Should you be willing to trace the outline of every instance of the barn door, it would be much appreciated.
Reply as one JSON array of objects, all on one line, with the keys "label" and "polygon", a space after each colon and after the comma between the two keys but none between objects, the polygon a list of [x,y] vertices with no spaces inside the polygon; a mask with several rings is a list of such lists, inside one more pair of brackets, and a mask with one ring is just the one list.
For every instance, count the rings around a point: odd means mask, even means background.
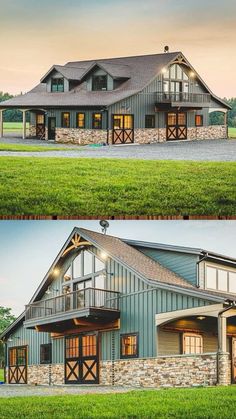
[{"label": "barn door", "polygon": [[36,137],[40,139],[45,139],[45,114],[39,113],[37,113],[36,116]]},{"label": "barn door", "polygon": [[27,347],[25,346],[21,346],[23,347],[18,347],[10,348],[9,351],[9,384],[27,384]]},{"label": "barn door", "polygon": [[65,384],[99,384],[99,368],[98,345],[98,338],[97,334],[92,334],[90,335],[82,335],[71,337],[66,337],[65,352]]},{"label": "barn door", "polygon": [[167,115],[167,140],[183,140],[187,139],[187,114],[184,112],[169,112]]},{"label": "barn door", "polygon": [[122,114],[120,115],[113,115],[113,144],[124,144],[133,143],[134,141],[134,120],[133,115],[127,114]]}]

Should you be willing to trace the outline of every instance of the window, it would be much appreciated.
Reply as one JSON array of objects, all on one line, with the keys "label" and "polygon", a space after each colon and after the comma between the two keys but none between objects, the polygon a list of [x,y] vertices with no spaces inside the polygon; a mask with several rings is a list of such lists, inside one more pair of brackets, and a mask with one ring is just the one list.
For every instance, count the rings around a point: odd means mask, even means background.
[{"label": "window", "polygon": [[230,272],[229,273],[229,292],[231,292],[236,293],[236,273]]},{"label": "window", "polygon": [[227,271],[222,270],[218,270],[218,289],[224,291],[228,292],[227,291]]},{"label": "window", "polygon": [[207,266],[206,269],[206,288],[231,293],[236,293],[236,272],[230,271],[226,269],[222,269],[217,267],[211,266]]},{"label": "window", "polygon": [[92,266],[93,260],[93,256],[90,252],[86,251],[84,251],[84,275],[90,274],[93,270],[93,264]]},{"label": "window", "polygon": [[127,334],[121,335],[121,358],[133,358],[138,357],[138,335],[137,333],[133,333],[131,334]]},{"label": "window", "polygon": [[70,338],[66,338],[66,348],[65,346],[66,357],[67,359],[74,358],[78,358],[79,356],[79,338],[77,337],[72,337]]},{"label": "window", "polygon": [[102,129],[102,114],[100,113],[94,113],[93,116],[93,125],[92,123],[93,129]]},{"label": "window", "polygon": [[49,344],[41,344],[40,347],[40,363],[43,364],[50,364],[52,361],[52,349],[50,342]]},{"label": "window", "polygon": [[61,124],[62,128],[69,128],[70,126],[70,113],[68,112],[64,112],[63,114],[62,112]]},{"label": "window", "polygon": [[94,75],[92,79],[92,90],[94,91],[107,90],[107,76],[105,75],[97,75],[99,76]]},{"label": "window", "polygon": [[64,92],[64,79],[62,78],[52,78],[51,83],[51,91],[54,92]]},{"label": "window", "polygon": [[81,253],[74,259],[73,266],[73,278],[77,278],[83,276],[82,269],[82,253]]},{"label": "window", "polygon": [[183,336],[183,353],[186,354],[199,354],[203,353],[203,339],[201,335],[188,333],[184,333]]},{"label": "window", "polygon": [[206,278],[206,287],[210,289],[216,289],[217,287],[217,282],[216,277],[217,272],[215,268],[208,266],[207,265]]},{"label": "window", "polygon": [[203,126],[203,115],[195,115],[195,126]]},{"label": "window", "polygon": [[155,115],[146,115],[145,118],[145,128],[155,128]]},{"label": "window", "polygon": [[84,127],[85,129],[85,114],[83,113],[77,113],[77,128],[83,129]]}]

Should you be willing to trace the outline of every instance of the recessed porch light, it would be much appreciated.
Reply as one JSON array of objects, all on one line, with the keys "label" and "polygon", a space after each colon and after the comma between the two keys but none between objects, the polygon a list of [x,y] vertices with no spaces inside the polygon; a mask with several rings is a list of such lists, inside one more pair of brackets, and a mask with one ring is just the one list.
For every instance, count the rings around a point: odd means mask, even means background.
[{"label": "recessed porch light", "polygon": [[203,316],[198,316],[197,319],[199,320],[203,320],[207,317]]}]

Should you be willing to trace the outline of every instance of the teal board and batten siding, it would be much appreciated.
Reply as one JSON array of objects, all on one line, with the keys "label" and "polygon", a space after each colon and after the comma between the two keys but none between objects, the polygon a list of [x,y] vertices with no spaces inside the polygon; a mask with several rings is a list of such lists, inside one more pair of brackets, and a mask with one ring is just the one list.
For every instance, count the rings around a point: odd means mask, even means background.
[{"label": "teal board and batten siding", "polygon": [[67,108],[63,109],[52,109],[47,111],[46,120],[46,126],[48,123],[48,117],[55,117],[56,119],[56,127],[61,128],[62,117],[62,113],[65,112],[69,112],[70,114],[70,128],[76,128],[76,116],[78,112],[86,114],[85,115],[85,129],[92,129],[93,113],[102,113],[102,129],[107,129],[107,116],[106,112],[101,112],[101,107],[100,109],[90,110],[84,108],[80,108],[73,110],[69,110]]},{"label": "teal board and batten siding", "polygon": [[163,290],[148,284],[120,264],[111,259],[108,262],[108,272],[115,274],[113,275],[108,275],[107,282],[107,287],[115,290],[121,292],[120,302],[121,318],[121,327],[119,331],[102,333],[101,340],[101,355],[103,360],[108,360],[112,359],[112,350],[114,347],[114,359],[120,359],[120,334],[125,333],[139,332],[139,357],[155,357],[157,354],[157,332],[155,324],[155,315],[159,313],[207,305],[210,302],[203,299],[193,297],[179,293]]},{"label": "teal board and batten siding", "polygon": [[[100,333],[101,337],[100,360],[120,359],[120,334],[124,333],[139,332],[139,357],[155,357],[157,354],[157,330],[155,324],[155,315],[164,312],[207,305],[210,301],[175,292],[160,289],[144,281],[123,265],[108,257],[107,264],[107,275],[105,288],[120,292],[121,329],[113,331]],[[12,336],[12,342],[8,342],[8,347],[25,345],[29,345],[29,365],[40,363],[40,344],[52,342],[52,363],[64,363],[64,338],[56,339],[51,339],[49,334],[26,329],[21,325]],[[55,281],[53,285],[60,284]],[[95,247],[92,249],[96,253]],[[114,356],[112,354],[114,348]]]},{"label": "teal board and batten siding", "polygon": [[146,255],[179,275],[185,279],[193,285],[197,285],[197,263],[199,260],[199,256],[197,255],[164,250],[155,249],[140,247],[137,249],[142,252]]},{"label": "teal board and batten siding", "polygon": [[[28,365],[40,364],[40,345],[43,344],[52,343],[52,363],[54,364],[63,363],[64,355],[64,338],[56,339],[51,339],[50,333],[38,332],[34,331],[36,330],[26,329],[22,324],[11,336],[12,341],[7,340],[7,349],[17,346],[28,346]],[[7,351],[7,358],[8,356],[8,349]]]}]

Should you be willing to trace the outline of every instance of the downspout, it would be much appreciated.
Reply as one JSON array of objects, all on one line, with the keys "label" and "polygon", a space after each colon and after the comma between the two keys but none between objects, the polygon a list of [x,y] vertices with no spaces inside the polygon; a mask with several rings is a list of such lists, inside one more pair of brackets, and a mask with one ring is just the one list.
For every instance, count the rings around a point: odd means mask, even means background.
[{"label": "downspout", "polygon": [[199,265],[203,260],[207,259],[208,255],[208,253],[206,253],[200,260],[196,262],[197,274],[197,288],[200,288],[199,277]]}]

